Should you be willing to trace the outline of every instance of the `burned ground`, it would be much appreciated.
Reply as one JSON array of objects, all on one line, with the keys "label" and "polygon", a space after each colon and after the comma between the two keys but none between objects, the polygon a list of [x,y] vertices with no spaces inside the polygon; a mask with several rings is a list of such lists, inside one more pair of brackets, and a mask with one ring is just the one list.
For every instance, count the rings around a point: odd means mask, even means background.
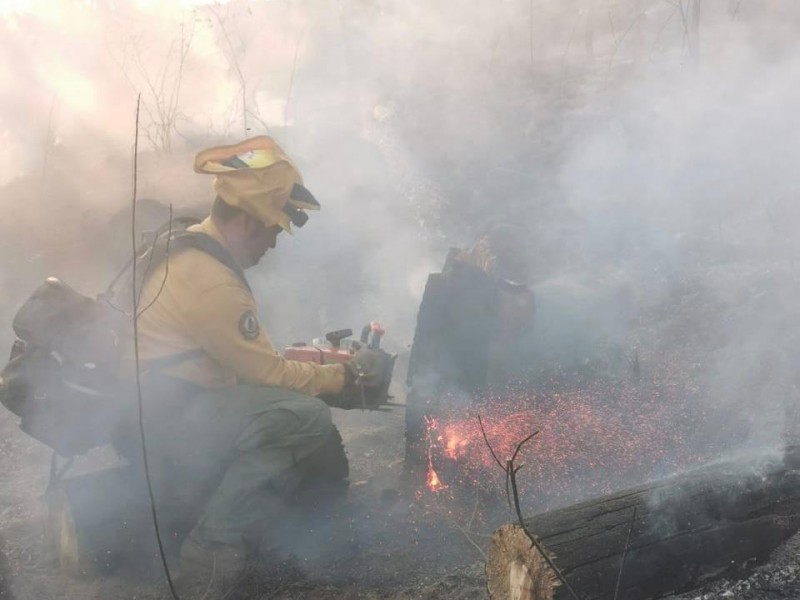
[{"label": "burned ground", "polygon": [[[305,515],[282,525],[286,542],[280,555],[267,555],[260,564],[254,564],[233,598],[350,598],[354,599],[483,598],[482,554],[464,536],[469,535],[482,546],[490,531],[485,523],[467,535],[459,530],[460,509],[448,502],[435,504],[418,500],[414,489],[403,482],[403,413],[347,414],[337,411],[336,419],[342,429],[351,462],[351,498],[332,521]],[[19,431],[10,415],[2,415],[3,445],[3,538],[7,565],[3,572],[4,598],[167,598],[168,592],[154,555],[125,557],[140,564],[122,564],[115,574],[74,578],[61,573],[45,542],[46,510],[44,499],[51,452]],[[108,455],[78,459],[77,469],[86,468],[86,463],[103,464]]]},{"label": "burned ground", "polygon": [[[250,274],[265,327],[279,346],[380,317],[388,328],[387,347],[404,355],[412,342],[414,320],[427,273],[441,266],[448,246],[470,244],[491,224],[512,222],[528,230],[538,317],[531,338],[491,351],[503,368],[499,391],[475,404],[454,402],[453,413],[430,433],[442,489],[427,490],[425,477],[409,481],[404,472],[403,409],[387,414],[335,413],[352,461],[350,500],[331,521],[301,515],[274,533],[285,545],[252,568],[237,594],[257,598],[446,599],[485,598],[482,555],[494,526],[508,520],[502,474],[497,471],[475,424],[478,412],[485,417],[491,442],[502,455],[533,428],[542,430],[521,481],[526,510],[534,513],[657,478],[724,456],[798,442],[798,361],[800,353],[796,166],[798,162],[797,8],[786,2],[509,1],[252,3],[242,0],[195,10],[175,22],[124,3],[124,19],[101,9],[50,21],[31,15],[2,21],[5,87],[21,92],[4,104],[2,194],[6,209],[0,215],[0,342],[9,345],[13,311],[45,276],[58,275],[88,294],[100,291],[129,248],[130,156],[135,95],[125,76],[143,90],[156,70],[176,78],[172,51],[188,25],[203,29],[205,47],[185,64],[183,90],[168,123],[144,121],[138,185],[142,201],[139,219],[163,218],[163,204],[201,215],[211,198],[209,182],[190,173],[193,152],[244,133],[272,133],[295,156],[324,210]],[[0,561],[0,598],[166,598],[166,589],[153,552],[111,574],[74,579],[61,574],[43,540],[50,451],[19,432],[10,413],[0,410],[0,526],[5,562]],[[747,581],[718,584],[680,599],[797,597],[796,538]],[[106,465],[114,459],[101,451],[77,462],[78,470]],[[96,105],[79,103],[84,78],[100,89]],[[66,75],[54,83],[49,65],[53,54],[64,56]],[[154,67],[119,74],[113,58]],[[144,93],[151,112],[165,98]],[[167,137],[145,148],[161,124]]]}]

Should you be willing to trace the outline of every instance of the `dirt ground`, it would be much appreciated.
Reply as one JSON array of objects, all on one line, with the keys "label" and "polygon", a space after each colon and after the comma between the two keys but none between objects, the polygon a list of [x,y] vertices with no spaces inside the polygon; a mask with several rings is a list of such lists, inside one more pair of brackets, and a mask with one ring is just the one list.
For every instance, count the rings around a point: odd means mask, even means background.
[{"label": "dirt ground", "polygon": [[[473,518],[469,534],[461,524],[463,510],[447,499],[425,498],[403,479],[403,413],[401,407],[390,412],[370,413],[335,411],[335,419],[342,432],[351,463],[350,495],[345,509],[334,522],[300,519],[283,524],[291,546],[279,559],[254,565],[232,597],[267,599],[465,599],[486,597],[481,549],[488,542],[489,526]],[[0,410],[0,455],[0,518],[3,546],[2,583],[0,598],[17,600],[82,598],[99,600],[123,598],[151,600],[170,597],[154,554],[135,567],[121,565],[114,573],[73,577],[62,573],[45,543],[46,507],[44,500],[51,456],[48,449],[19,431],[12,414]],[[75,470],[100,465],[109,458],[102,452],[78,459]]]},{"label": "dirt ground", "polygon": [[[471,507],[448,496],[435,498],[413,489],[404,475],[403,409],[386,413],[334,412],[345,441],[351,463],[350,500],[338,523],[323,525],[313,520],[286,522],[285,527],[292,532],[292,555],[254,565],[231,598],[237,600],[246,598],[284,600],[477,600],[487,598],[482,559],[493,525],[475,516],[465,525]],[[146,568],[121,568],[113,574],[75,578],[62,573],[45,547],[45,496],[50,458],[49,450],[20,432],[10,414],[0,411],[0,455],[0,518],[3,546],[0,598],[12,600],[55,599],[130,599],[153,600],[170,598],[154,555]],[[775,552],[770,562],[742,581],[721,581],[696,591],[676,596],[672,600],[800,598],[800,534]],[[108,458],[101,453],[82,460],[98,465]]]}]

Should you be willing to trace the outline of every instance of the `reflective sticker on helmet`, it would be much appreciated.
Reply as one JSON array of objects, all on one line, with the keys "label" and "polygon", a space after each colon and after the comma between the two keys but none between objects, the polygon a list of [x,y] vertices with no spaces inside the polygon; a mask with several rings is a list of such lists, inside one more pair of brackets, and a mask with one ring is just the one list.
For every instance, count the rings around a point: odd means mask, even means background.
[{"label": "reflective sticker on helmet", "polygon": [[240,316],[239,325],[239,330],[244,339],[249,340],[253,340],[257,338],[259,334],[259,325],[255,315],[252,310],[248,310]]}]

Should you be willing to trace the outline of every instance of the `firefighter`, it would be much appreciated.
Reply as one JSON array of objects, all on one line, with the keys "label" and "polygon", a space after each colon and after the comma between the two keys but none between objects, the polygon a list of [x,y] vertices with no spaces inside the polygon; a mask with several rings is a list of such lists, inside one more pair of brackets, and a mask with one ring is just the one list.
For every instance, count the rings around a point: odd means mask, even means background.
[{"label": "firefighter", "polygon": [[348,364],[322,365],[286,360],[275,351],[256,314],[256,301],[241,271],[257,264],[283,234],[302,226],[319,204],[303,184],[299,170],[272,139],[262,135],[234,145],[211,148],[196,154],[194,169],[199,173],[213,175],[216,198],[208,218],[188,230],[207,235],[229,258],[195,248],[174,252],[148,275],[139,300],[138,340],[140,367],[144,377],[144,397],[148,449],[156,474],[158,502],[189,500],[194,496],[208,497],[194,526],[180,548],[179,587],[188,594],[212,588],[218,592],[242,570],[245,559],[263,544],[292,491],[300,485],[303,473],[326,471],[331,479],[347,477],[347,462],[327,404],[347,407],[376,392],[389,376],[384,352],[362,349]]}]

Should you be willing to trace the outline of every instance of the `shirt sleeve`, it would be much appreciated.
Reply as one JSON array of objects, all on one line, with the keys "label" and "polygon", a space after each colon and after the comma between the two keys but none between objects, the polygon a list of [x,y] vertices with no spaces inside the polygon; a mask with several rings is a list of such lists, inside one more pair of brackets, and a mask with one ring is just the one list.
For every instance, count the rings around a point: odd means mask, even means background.
[{"label": "shirt sleeve", "polygon": [[232,370],[240,381],[256,385],[279,386],[312,395],[340,393],[345,383],[344,368],[341,364],[333,365],[320,365],[298,361],[287,360],[278,353],[257,320],[255,303],[251,293],[238,283],[229,282],[199,291],[195,300],[186,304],[185,317],[197,344],[221,365]]}]

